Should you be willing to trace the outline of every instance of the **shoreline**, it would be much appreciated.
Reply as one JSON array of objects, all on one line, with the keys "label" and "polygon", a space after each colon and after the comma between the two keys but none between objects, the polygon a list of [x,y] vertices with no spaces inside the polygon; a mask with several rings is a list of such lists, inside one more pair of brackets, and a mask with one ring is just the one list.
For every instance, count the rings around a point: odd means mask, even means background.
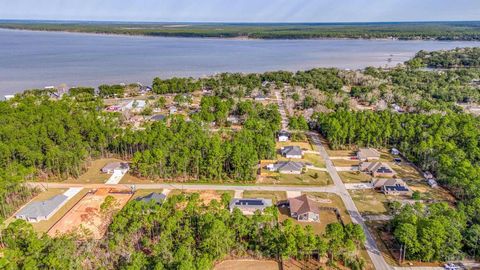
[{"label": "shoreline", "polygon": [[123,33],[106,32],[96,31],[81,31],[65,29],[66,30],[44,29],[31,29],[27,28],[5,27],[0,26],[0,30],[5,31],[17,31],[36,32],[59,33],[81,34],[85,34],[101,36],[140,37],[165,38],[199,39],[217,39],[226,40],[249,41],[269,41],[308,40],[312,41],[331,40],[343,40],[382,41],[387,41],[412,42],[419,41],[454,42],[480,42],[480,39],[475,40],[463,39],[440,39],[432,37],[428,38],[416,38],[406,39],[394,37],[382,38],[374,37],[370,38],[360,37],[293,37],[287,38],[285,37],[259,38],[247,36],[236,36],[232,37],[216,36],[189,35],[175,34],[163,34],[165,33],[151,34],[135,33],[131,34]]}]

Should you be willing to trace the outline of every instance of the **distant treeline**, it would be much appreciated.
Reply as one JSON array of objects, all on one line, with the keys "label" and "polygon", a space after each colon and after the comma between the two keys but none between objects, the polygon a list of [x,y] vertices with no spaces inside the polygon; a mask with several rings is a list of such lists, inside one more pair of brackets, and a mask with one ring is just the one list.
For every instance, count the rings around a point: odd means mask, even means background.
[{"label": "distant treeline", "polygon": [[161,36],[194,37],[215,37],[226,38],[243,37],[263,39],[301,39],[324,38],[363,38],[367,39],[382,38],[396,38],[405,40],[420,39],[453,40],[480,40],[480,22],[419,22],[397,23],[355,23],[309,24],[250,24],[216,23],[194,24],[144,23],[103,23],[39,22],[16,22],[0,22],[0,28],[48,31],[59,31],[115,34]]},{"label": "distant treeline", "polygon": [[470,48],[458,48],[451,50],[431,51],[433,52],[423,51],[419,51],[412,60],[408,61],[408,64],[413,67],[420,67],[424,66],[432,68],[448,68],[471,67],[480,67],[480,47],[474,47]]}]

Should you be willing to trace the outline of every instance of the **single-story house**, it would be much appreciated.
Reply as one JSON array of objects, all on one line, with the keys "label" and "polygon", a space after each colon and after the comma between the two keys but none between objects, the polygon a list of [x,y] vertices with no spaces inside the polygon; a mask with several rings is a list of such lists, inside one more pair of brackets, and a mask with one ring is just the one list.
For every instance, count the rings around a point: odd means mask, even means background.
[{"label": "single-story house", "polygon": [[428,179],[427,182],[432,188],[437,188],[438,186],[438,184],[436,180],[434,179]]},{"label": "single-story house", "polygon": [[423,174],[424,178],[428,180],[429,179],[435,179],[432,173],[427,171],[428,172],[424,172]]},{"label": "single-story house", "polygon": [[121,172],[128,171],[129,169],[129,164],[125,162],[111,162],[104,166],[101,170],[104,173],[111,174],[117,171]]},{"label": "single-story house", "polygon": [[4,101],[6,101],[14,98],[16,96],[12,95],[5,95],[4,97]]},{"label": "single-story house", "polygon": [[369,173],[374,177],[393,177],[397,174],[396,173],[387,163],[379,162],[362,162],[359,167],[360,171]]},{"label": "single-story house", "polygon": [[271,171],[274,171],[285,174],[301,174],[303,169],[305,166],[305,164],[301,162],[289,161],[277,161],[276,163],[267,165],[267,169]]},{"label": "single-story house", "polygon": [[380,189],[384,194],[389,195],[406,195],[411,194],[411,191],[407,185],[403,180],[399,179],[376,179],[372,181],[372,186],[376,189]]},{"label": "single-story house", "polygon": [[280,151],[281,155],[287,158],[295,158],[300,159],[303,157],[303,153],[302,149],[298,146],[284,146],[286,147],[282,147]]},{"label": "single-story house", "polygon": [[283,130],[279,132],[277,136],[279,142],[285,142],[289,140],[290,138],[290,133],[284,130]]},{"label": "single-story house", "polygon": [[238,117],[234,115],[229,115],[226,120],[231,123],[234,124],[239,124],[240,122],[240,121],[239,117]]},{"label": "single-story house", "polygon": [[161,121],[165,119],[166,117],[167,116],[160,114],[156,114],[158,115],[154,115],[151,117],[150,118],[151,121]]},{"label": "single-story house", "polygon": [[130,100],[124,107],[123,105],[123,110],[141,110],[145,108],[146,104],[145,100]]},{"label": "single-story house", "polygon": [[151,192],[153,193],[148,194],[148,195],[136,198],[136,201],[139,201],[147,203],[154,202],[157,204],[162,204],[165,199],[166,199],[166,195],[161,193]]},{"label": "single-story house", "polygon": [[169,114],[171,115],[177,113],[178,110],[177,109],[175,106],[170,106],[169,109]]},{"label": "single-story house", "polygon": [[256,101],[265,101],[267,98],[267,96],[262,94],[259,94],[255,96],[254,99]]},{"label": "single-story house", "polygon": [[308,198],[309,197],[305,194],[298,197],[288,199],[290,210],[290,214],[292,218],[295,218],[299,221],[316,222],[320,222],[319,209],[314,201]]},{"label": "single-story house", "polygon": [[43,201],[32,202],[23,208],[15,214],[15,218],[19,219],[23,219],[30,222],[38,222],[44,220],[48,220],[52,216],[68,201],[69,197],[63,194],[53,196],[53,197],[47,200]]},{"label": "single-story house", "polygon": [[243,214],[246,215],[250,215],[254,214],[257,210],[261,212],[263,212],[265,208],[272,206],[272,200],[268,199],[260,198],[247,199],[236,198],[232,199],[229,205],[230,212],[232,212],[236,208],[240,209]]},{"label": "single-story house", "polygon": [[380,158],[380,154],[376,149],[370,148],[360,148],[357,153],[357,156],[358,160],[362,161],[379,160]]}]

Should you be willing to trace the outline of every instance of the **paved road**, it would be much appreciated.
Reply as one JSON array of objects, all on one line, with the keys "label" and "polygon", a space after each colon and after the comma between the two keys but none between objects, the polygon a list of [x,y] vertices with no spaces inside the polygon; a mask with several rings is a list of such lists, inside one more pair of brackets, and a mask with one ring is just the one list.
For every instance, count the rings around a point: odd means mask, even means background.
[{"label": "paved road", "polygon": [[281,94],[279,90],[275,90],[275,94],[277,102],[282,119],[282,129],[284,130],[288,130],[288,121],[284,105],[283,104],[283,100]]},{"label": "paved road", "polygon": [[368,229],[364,221],[346,188],[338,174],[323,145],[322,145],[319,137],[317,133],[313,132],[309,132],[308,134],[311,138],[312,142],[325,160],[327,170],[329,173],[334,183],[337,188],[337,193],[341,198],[345,205],[347,210],[352,218],[352,221],[359,224],[363,227],[366,237],[365,247],[374,265],[376,270],[385,270],[392,269],[390,265],[388,265],[378,248],[374,239]]},{"label": "paved road", "polygon": [[[230,185],[208,184],[192,184],[170,183],[153,183],[151,184],[135,184],[135,189],[177,189],[200,190],[235,190],[243,191],[241,190],[262,191],[287,191],[312,192],[337,193],[337,186],[324,186],[320,187],[308,186],[288,186],[266,185]],[[92,189],[103,188],[125,188],[130,189],[132,184],[118,184],[114,185],[104,184],[82,184],[59,182],[53,182],[49,183],[45,182],[29,182],[28,185],[52,188],[61,188],[80,187]]]}]

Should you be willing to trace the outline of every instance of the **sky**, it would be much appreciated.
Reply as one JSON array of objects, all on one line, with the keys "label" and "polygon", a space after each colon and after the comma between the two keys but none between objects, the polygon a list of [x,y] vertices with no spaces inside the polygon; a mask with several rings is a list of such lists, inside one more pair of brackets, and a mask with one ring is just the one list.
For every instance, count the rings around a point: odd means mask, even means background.
[{"label": "sky", "polygon": [[172,22],[376,22],[409,21],[441,21],[464,20],[480,20],[480,0],[0,0],[0,19],[30,19],[53,20],[145,21]]}]

